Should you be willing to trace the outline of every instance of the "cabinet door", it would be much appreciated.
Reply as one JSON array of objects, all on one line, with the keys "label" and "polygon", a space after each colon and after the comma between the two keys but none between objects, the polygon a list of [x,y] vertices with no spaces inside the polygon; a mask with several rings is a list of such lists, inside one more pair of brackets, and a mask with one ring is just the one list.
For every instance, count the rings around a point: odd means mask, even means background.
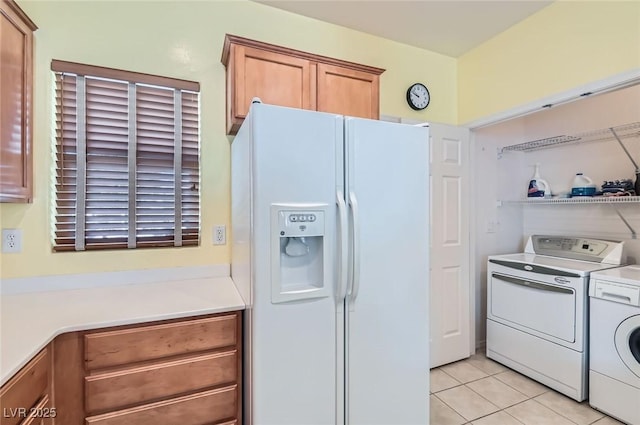
[{"label": "cabinet door", "polygon": [[305,109],[315,109],[315,67],[309,60],[268,51],[239,45],[232,45],[230,65],[227,69],[227,91],[228,95],[236,94],[233,98],[227,100],[227,104],[231,109],[229,113],[228,129],[229,133],[235,133],[246,116],[253,98],[258,97],[265,103],[276,105]]},{"label": "cabinet door", "polygon": [[374,119],[379,119],[379,76],[365,72],[326,64],[317,64],[317,111],[336,113],[349,116]]},{"label": "cabinet door", "polygon": [[55,411],[52,407],[51,402],[48,396],[49,395],[45,395],[39,403],[31,409],[29,411],[29,416],[19,425],[51,425],[54,423]]},{"label": "cabinet door", "polygon": [[2,1],[0,5],[0,54],[1,58],[0,87],[0,202],[30,202],[32,197],[31,188],[31,122],[32,50],[32,28],[23,21],[23,14],[14,3]]},{"label": "cabinet door", "polygon": [[0,425],[17,425],[30,415],[32,407],[37,409],[39,401],[44,398],[48,400],[48,396],[50,384],[50,361],[51,361],[49,348],[44,348],[40,353],[17,373],[17,375],[0,388],[0,406],[2,409],[2,414],[0,417]]}]

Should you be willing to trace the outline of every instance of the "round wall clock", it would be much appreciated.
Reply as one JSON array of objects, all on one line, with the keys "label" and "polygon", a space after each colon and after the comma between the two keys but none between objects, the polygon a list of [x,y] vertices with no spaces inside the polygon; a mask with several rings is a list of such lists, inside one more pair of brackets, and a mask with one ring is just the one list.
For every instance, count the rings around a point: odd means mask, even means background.
[{"label": "round wall clock", "polygon": [[410,107],[415,110],[422,110],[426,108],[429,104],[430,100],[430,94],[426,86],[420,83],[415,83],[408,88],[406,94],[406,99]]}]

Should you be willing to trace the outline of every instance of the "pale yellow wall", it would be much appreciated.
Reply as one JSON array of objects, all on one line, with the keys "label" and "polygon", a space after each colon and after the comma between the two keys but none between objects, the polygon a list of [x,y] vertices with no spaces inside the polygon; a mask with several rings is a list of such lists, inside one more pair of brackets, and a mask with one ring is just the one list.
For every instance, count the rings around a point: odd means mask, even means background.
[{"label": "pale yellow wall", "polygon": [[626,1],[557,1],[536,14],[514,26],[459,58],[458,65],[458,79],[459,123],[465,123],[503,111],[592,82],[621,73],[640,68],[640,0]]},{"label": "pale yellow wall", "polygon": [[[248,1],[148,2],[71,2],[18,0],[20,5],[39,27],[35,37],[35,104],[34,149],[35,195],[33,205],[0,205],[0,223],[3,228],[22,228],[24,237],[22,254],[4,254],[0,258],[0,278],[12,277],[229,263],[229,246],[215,247],[211,244],[213,224],[229,224],[230,181],[229,140],[225,135],[225,106],[224,67],[219,63],[224,35],[229,33],[387,69],[381,80],[381,113],[446,123],[457,123],[456,63],[455,59],[296,15]],[[50,64],[52,58],[200,81],[201,85],[202,171],[202,243],[198,248],[62,253],[51,253],[50,235],[52,140],[52,80]],[[408,108],[404,99],[406,88],[415,81],[425,82],[430,88],[433,102],[425,112],[415,113]]]}]

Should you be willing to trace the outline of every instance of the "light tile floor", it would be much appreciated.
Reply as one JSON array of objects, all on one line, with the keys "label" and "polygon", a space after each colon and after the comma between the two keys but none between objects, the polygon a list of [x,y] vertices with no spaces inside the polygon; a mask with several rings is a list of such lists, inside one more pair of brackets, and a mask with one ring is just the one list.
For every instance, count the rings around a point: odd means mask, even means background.
[{"label": "light tile floor", "polygon": [[470,358],[431,370],[430,425],[613,425],[623,424],[590,407],[587,401],[580,403],[499,364],[487,358],[482,354],[476,354]]}]

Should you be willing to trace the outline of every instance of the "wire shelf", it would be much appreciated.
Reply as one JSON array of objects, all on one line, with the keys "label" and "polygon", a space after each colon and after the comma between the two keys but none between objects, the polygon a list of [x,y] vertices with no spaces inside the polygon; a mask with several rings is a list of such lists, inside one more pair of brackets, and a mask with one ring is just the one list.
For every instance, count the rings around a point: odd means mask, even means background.
[{"label": "wire shelf", "polygon": [[561,135],[503,147],[500,152],[520,151],[525,152],[548,148],[564,144],[583,143],[610,140],[615,140],[614,131],[621,140],[636,137],[640,137],[640,121],[609,128],[596,130],[572,135]]},{"label": "wire shelf", "polygon": [[501,201],[502,204],[507,205],[525,204],[530,205],[566,204],[636,204],[640,203],[640,196],[599,196],[595,197],[584,197],[562,198],[530,198],[519,200]]}]

